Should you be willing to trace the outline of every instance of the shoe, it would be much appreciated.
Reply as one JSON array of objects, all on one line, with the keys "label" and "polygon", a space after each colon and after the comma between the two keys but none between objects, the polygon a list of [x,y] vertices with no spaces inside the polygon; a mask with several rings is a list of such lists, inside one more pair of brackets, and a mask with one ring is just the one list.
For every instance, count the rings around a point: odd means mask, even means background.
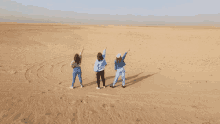
[{"label": "shoe", "polygon": [[73,89],[75,88],[71,86],[68,88]]},{"label": "shoe", "polygon": [[122,88],[125,88],[127,86],[122,86]]},{"label": "shoe", "polygon": [[96,87],[96,89],[100,89],[100,87]]},{"label": "shoe", "polygon": [[81,89],[82,88],[85,86],[81,85]]},{"label": "shoe", "polygon": [[104,85],[103,88],[106,88]]},{"label": "shoe", "polygon": [[110,86],[111,88],[115,88],[115,86]]}]

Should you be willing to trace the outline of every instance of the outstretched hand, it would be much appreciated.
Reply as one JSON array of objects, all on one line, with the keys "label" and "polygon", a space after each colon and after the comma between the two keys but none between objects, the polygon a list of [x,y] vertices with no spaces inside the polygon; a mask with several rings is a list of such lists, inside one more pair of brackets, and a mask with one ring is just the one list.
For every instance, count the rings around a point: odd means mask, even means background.
[{"label": "outstretched hand", "polygon": [[83,53],[84,47],[83,48],[81,54]]},{"label": "outstretched hand", "polygon": [[131,50],[129,49],[127,52],[129,52]]}]

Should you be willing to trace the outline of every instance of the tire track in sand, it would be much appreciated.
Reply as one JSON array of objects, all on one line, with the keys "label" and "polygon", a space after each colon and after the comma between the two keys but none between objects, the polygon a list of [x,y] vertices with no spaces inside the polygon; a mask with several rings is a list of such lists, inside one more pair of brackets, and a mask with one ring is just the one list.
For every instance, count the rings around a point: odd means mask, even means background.
[{"label": "tire track in sand", "polygon": [[[60,63],[61,64],[66,61],[63,61],[64,60],[68,61],[73,55],[72,54],[70,55],[62,56],[54,58],[38,63],[34,64],[29,68],[25,71],[25,77],[28,82],[31,83],[37,82],[39,84],[43,84],[54,88],[54,86],[63,87],[65,86],[57,85],[54,83],[50,83],[54,80],[53,77],[58,73],[53,71],[58,66],[59,68],[57,70],[60,70],[57,72],[63,73],[63,71],[61,71],[62,65],[59,67]],[[49,69],[49,73],[45,73],[44,69]],[[48,83],[43,83],[46,82]],[[61,59],[62,61],[60,61]],[[67,65],[66,63],[65,65]],[[49,76],[46,76],[47,75]]]}]

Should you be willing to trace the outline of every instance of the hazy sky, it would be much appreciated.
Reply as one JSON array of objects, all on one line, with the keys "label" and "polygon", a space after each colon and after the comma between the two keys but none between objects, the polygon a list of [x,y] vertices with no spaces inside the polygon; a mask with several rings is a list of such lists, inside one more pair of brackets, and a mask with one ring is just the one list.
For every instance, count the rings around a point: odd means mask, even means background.
[{"label": "hazy sky", "polygon": [[[11,0],[26,6],[30,5],[47,8],[47,9],[51,10],[74,11],[78,13],[98,14],[123,15],[131,14],[133,15],[137,15],[148,16],[146,15],[163,16],[167,15],[170,16],[192,16],[200,14],[216,14],[220,13],[220,0]],[[4,9],[10,10],[14,10],[14,6],[8,5],[3,7],[5,8]],[[0,4],[7,0],[1,0]],[[29,14],[31,14],[30,11]],[[26,13],[28,12],[23,12]]]},{"label": "hazy sky", "polygon": [[140,25],[153,24],[185,23],[187,24],[204,23],[208,24],[212,23],[216,23],[220,24],[220,0],[129,0],[76,0],[12,0],[0,0],[0,22],[17,22],[26,23],[37,22],[51,22],[72,23],[95,24],[136,24]]}]

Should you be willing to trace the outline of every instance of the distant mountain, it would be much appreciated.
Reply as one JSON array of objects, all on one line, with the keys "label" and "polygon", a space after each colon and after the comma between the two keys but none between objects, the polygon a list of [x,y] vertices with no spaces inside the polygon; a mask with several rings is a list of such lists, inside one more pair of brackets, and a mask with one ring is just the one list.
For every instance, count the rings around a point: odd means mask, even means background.
[{"label": "distant mountain", "polygon": [[152,16],[145,16],[123,15],[118,15],[96,14],[92,14],[78,13],[69,11],[49,10],[45,8],[33,6],[25,6],[19,3],[13,1],[3,0],[2,1],[4,2],[0,2],[0,22],[8,22],[29,23],[64,23],[85,24],[100,24],[107,25],[107,24],[120,25],[169,25],[173,24],[178,25],[195,25],[199,24],[208,25],[220,25],[220,14],[210,15],[185,16]]}]

